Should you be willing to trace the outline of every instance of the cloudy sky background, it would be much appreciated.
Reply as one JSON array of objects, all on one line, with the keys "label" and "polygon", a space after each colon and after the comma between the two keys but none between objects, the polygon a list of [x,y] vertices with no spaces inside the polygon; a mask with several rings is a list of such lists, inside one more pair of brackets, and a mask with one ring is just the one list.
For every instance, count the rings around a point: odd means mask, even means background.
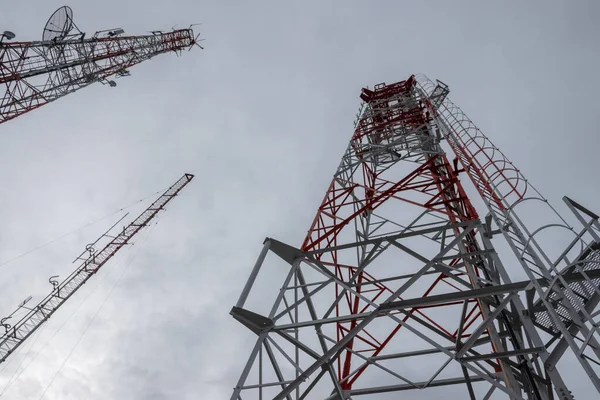
[{"label": "cloudy sky background", "polygon": [[[2,397],[19,400],[46,399],[227,399],[244,363],[252,336],[228,314],[267,235],[295,245],[300,244],[350,137],[362,86],[404,79],[419,71],[450,84],[453,99],[551,201],[563,209],[559,199],[565,194],[600,212],[596,158],[600,117],[598,69],[599,3],[591,1],[564,2],[558,1],[507,2],[495,5],[479,2],[341,2],[211,2],[189,1],[154,2],[106,0],[102,2],[72,1],[76,24],[85,32],[122,26],[131,35],[202,22],[205,50],[196,49],[180,57],[164,55],[131,69],[132,77],[119,80],[117,88],[95,85],[0,126],[1,183],[0,208],[0,263],[161,190],[189,171],[197,176],[171,205],[154,230],[143,232],[134,247],[119,255],[51,319],[29,353],[30,342],[0,374],[0,392],[19,365],[28,367]],[[49,291],[48,276],[65,276],[75,267],[71,263],[83,248],[115,220],[115,215],[2,267],[0,314],[7,314],[29,294],[37,301]],[[63,3],[39,1],[5,3],[0,12],[0,28],[14,31],[20,40],[37,40],[49,15]],[[585,398],[587,387],[580,385],[570,390]],[[135,216],[153,197],[130,210]]]}]

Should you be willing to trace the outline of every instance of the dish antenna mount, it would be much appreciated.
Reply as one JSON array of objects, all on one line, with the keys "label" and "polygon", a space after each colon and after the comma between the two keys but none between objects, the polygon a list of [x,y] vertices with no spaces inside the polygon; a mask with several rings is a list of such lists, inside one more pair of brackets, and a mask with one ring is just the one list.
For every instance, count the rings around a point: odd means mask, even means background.
[{"label": "dish antenna mount", "polygon": [[17,36],[11,31],[4,31],[0,36],[0,41],[1,43],[2,39],[6,38],[7,40],[11,40],[15,38]]},{"label": "dish antenna mount", "polygon": [[74,28],[78,30],[73,21],[73,12],[71,8],[67,6],[62,6],[53,13],[48,20],[43,30],[42,41],[60,41],[67,37]]}]

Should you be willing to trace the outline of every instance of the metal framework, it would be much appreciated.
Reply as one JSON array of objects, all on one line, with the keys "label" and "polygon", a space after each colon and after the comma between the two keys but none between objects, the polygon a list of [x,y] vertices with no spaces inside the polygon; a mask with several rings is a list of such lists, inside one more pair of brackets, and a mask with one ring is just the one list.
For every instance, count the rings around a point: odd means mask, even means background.
[{"label": "metal framework", "polygon": [[[0,89],[0,123],[5,122],[98,81],[115,87],[115,82],[106,79],[112,76],[120,77],[130,75],[127,68],[161,54],[189,49],[198,42],[192,29],[182,29],[165,32],[156,31],[149,35],[137,36],[122,36],[124,31],[119,29],[96,32],[91,38],[85,38],[85,33],[56,36],[51,40],[24,42],[0,42],[0,85],[4,90]],[[72,27],[71,14],[66,16]]]},{"label": "metal framework", "polygon": [[[12,353],[46,321],[64,303],[123,247],[131,242],[134,237],[141,229],[149,224],[153,219],[193,178],[193,174],[185,174],[135,219],[115,235],[110,232],[120,221],[94,242],[87,246],[85,250],[75,261],[82,261],[78,268],[60,283],[56,280],[57,276],[53,276],[49,280],[53,287],[52,291],[42,300],[36,306],[30,307],[26,305],[32,298],[30,297],[26,300],[9,316],[0,321],[5,330],[4,334],[0,338],[0,364]],[[25,314],[13,327],[7,321],[21,310],[26,310]],[[111,239],[99,251],[94,248],[105,238]]]},{"label": "metal framework", "polygon": [[[447,97],[449,87],[420,75],[397,83],[361,90],[362,103],[353,136],[302,245],[298,248],[268,238],[231,315],[259,336],[230,399],[303,399],[307,398],[348,399],[360,396],[397,399],[397,391],[428,389],[428,399],[443,385],[443,393],[473,399],[487,399],[499,393],[514,399],[572,399],[556,365],[569,347],[599,390],[594,362],[599,362],[595,308],[600,298],[600,225],[596,215],[570,199],[564,199],[583,227],[575,231],[504,156]],[[491,242],[502,236],[516,255],[528,279],[513,283]],[[462,172],[470,178],[490,213],[481,221],[458,178]],[[273,304],[264,304],[266,289],[259,283],[265,274],[269,287],[279,287]],[[446,139],[457,158],[450,162],[440,144]],[[552,250],[560,248],[556,255],[543,250],[542,235]],[[259,295],[257,304],[248,309],[254,291]],[[270,273],[259,273],[273,264],[280,264]],[[277,256],[274,261],[266,257],[272,252]],[[531,214],[528,203],[536,203]]]}]

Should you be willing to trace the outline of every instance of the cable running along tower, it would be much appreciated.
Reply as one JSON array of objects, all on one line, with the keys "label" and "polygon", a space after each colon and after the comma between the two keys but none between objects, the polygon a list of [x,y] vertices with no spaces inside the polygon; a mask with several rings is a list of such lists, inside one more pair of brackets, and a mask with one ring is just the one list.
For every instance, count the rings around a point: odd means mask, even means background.
[{"label": "cable running along tower", "polygon": [[74,23],[72,10],[65,6],[58,9],[49,19],[44,29],[41,41],[23,42],[6,41],[15,38],[15,34],[6,30],[0,37],[0,84],[4,91],[0,90],[0,124],[98,81],[113,88],[117,83],[108,77],[120,78],[131,75],[127,68],[161,54],[171,52],[179,53],[186,49],[190,50],[199,40],[191,28],[175,30],[168,32],[154,31],[150,35],[136,36],[127,36],[122,28],[99,31],[90,37],[80,31]]},{"label": "cable running along tower", "polygon": [[[361,90],[362,105],[349,144],[303,243],[297,248],[268,237],[240,297],[230,314],[258,337],[230,399],[398,399],[401,391],[410,398],[513,399],[573,399],[559,361],[566,355],[577,360],[586,378],[600,393],[600,345],[599,341],[600,227],[597,215],[565,196],[564,200],[578,226],[572,227],[524,177],[508,159],[448,98],[449,88],[418,74],[404,81]],[[477,211],[462,185],[470,179],[486,208]],[[502,260],[494,247],[502,248]],[[450,148],[453,155],[447,154],[442,146]],[[272,303],[264,304],[270,292]]]},{"label": "cable running along tower", "polygon": [[[113,233],[113,229],[125,216],[93,243],[87,245],[85,251],[78,256],[75,262],[80,261],[81,263],[72,273],[61,282],[57,280],[58,276],[52,276],[49,280],[53,288],[51,292],[35,306],[29,306],[30,297],[25,300],[12,314],[0,320],[4,332],[0,339],[0,363],[5,361],[7,357],[11,354],[33,334],[60,307],[124,246],[132,244],[132,240],[141,229],[149,225],[156,216],[193,178],[193,174],[185,174],[135,219],[120,231]],[[16,322],[13,327],[10,323],[13,316],[25,310],[25,315]]]}]

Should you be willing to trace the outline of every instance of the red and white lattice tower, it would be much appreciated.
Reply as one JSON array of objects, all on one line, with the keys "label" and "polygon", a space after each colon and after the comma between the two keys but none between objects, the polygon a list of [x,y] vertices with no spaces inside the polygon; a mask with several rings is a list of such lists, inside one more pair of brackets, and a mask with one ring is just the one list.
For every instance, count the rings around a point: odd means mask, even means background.
[{"label": "red and white lattice tower", "polygon": [[41,41],[22,42],[6,41],[14,38],[14,33],[6,31],[0,37],[0,98],[0,123],[10,120],[98,81],[112,87],[116,86],[115,80],[108,80],[110,76],[122,77],[130,75],[128,68],[162,53],[174,52],[178,53],[197,44],[198,40],[191,29],[173,30],[169,32],[156,31],[149,35],[137,36],[126,36],[124,30],[119,28],[100,31],[88,38],[74,25],[71,8],[65,6],[58,9],[49,19],[44,30]]},{"label": "red and white lattice tower", "polygon": [[59,282],[56,276],[50,277],[49,281],[52,285],[52,291],[34,306],[30,304],[31,296],[21,303],[14,312],[0,320],[0,326],[5,330],[0,336],[0,363],[2,363],[24,343],[64,304],[90,279],[98,273],[112,258],[115,254],[125,247],[133,244],[137,234],[144,228],[152,224],[156,218],[166,207],[193,179],[194,175],[190,174],[184,174],[136,218],[120,230],[116,228],[126,216],[122,218],[107,231],[92,243],[88,244],[83,252],[78,256],[74,262],[82,262],[65,278]]},{"label": "red and white lattice tower", "polygon": [[[592,383],[600,393],[598,373],[600,350],[596,307],[600,299],[600,226],[597,216],[569,198],[563,198],[581,226],[571,227],[476,126],[447,98],[449,87],[419,74],[401,82],[361,90],[362,105],[351,140],[302,245],[296,248],[268,237],[238,301],[231,314],[259,337],[230,399],[302,399],[399,398],[399,390],[409,398],[448,398],[573,399],[556,365],[567,351],[575,356]],[[470,179],[487,208],[483,219],[471,202],[462,184]],[[495,242],[513,250],[510,275],[495,249]],[[450,156],[442,149],[446,141],[454,155]],[[264,307],[270,293],[275,301]]]}]

